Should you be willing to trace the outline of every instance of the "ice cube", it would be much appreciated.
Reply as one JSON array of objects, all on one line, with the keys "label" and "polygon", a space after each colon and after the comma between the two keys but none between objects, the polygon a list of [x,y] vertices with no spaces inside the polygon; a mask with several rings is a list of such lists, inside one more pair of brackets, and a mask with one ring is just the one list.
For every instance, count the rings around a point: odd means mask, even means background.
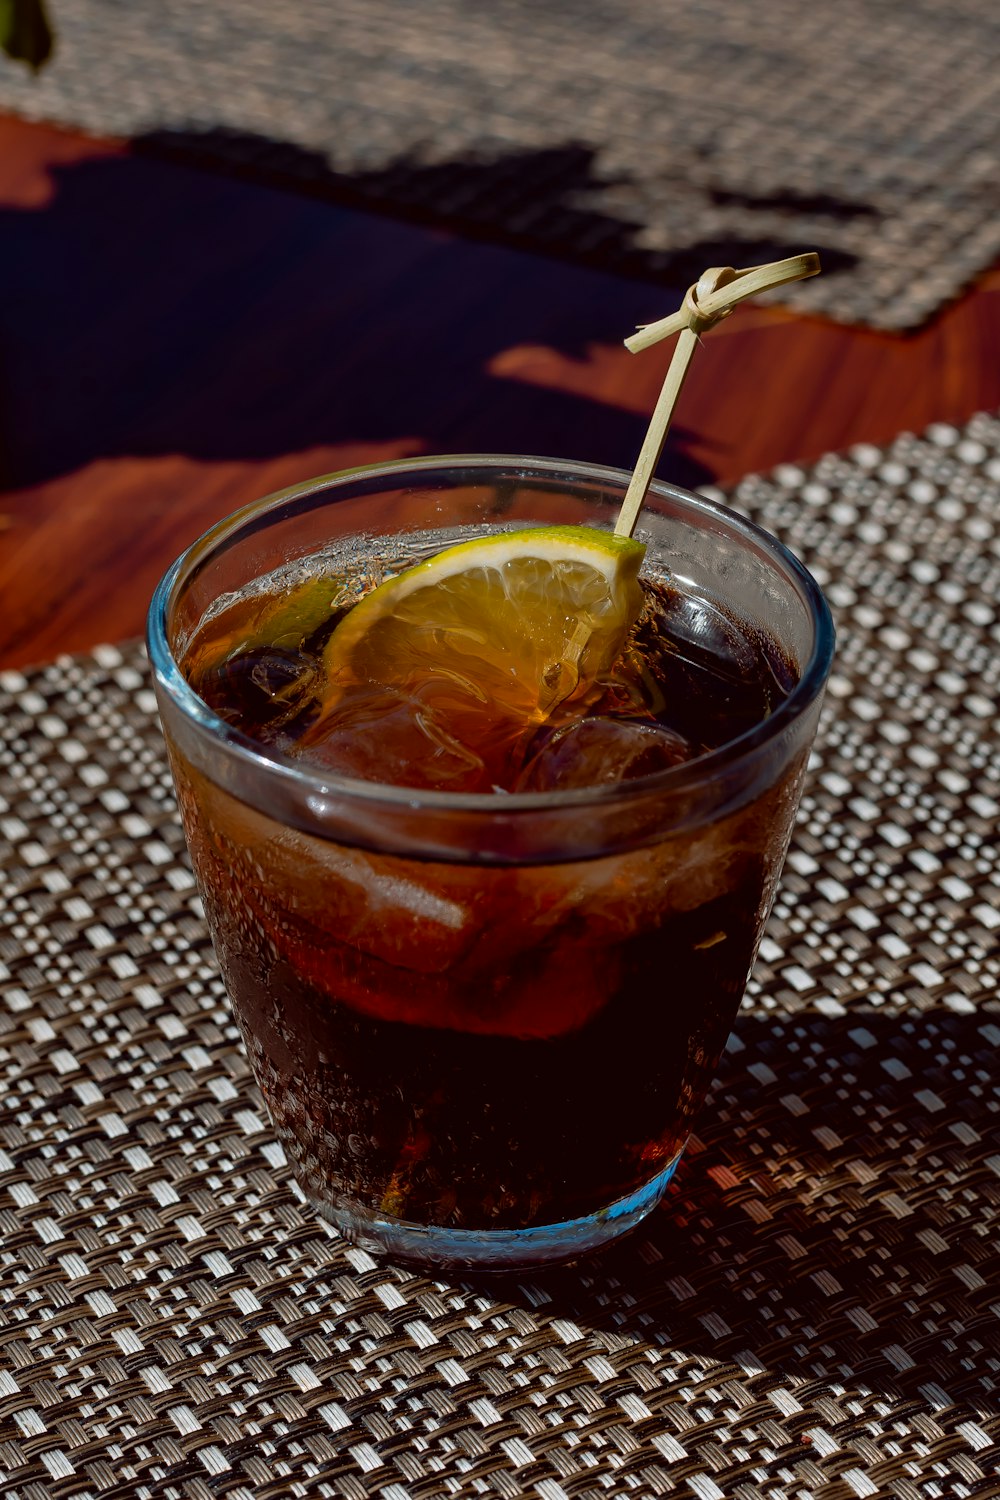
[{"label": "ice cube", "polygon": [[478,928],[474,918],[475,874],[458,867],[425,867],[418,862],[327,843],[290,830],[272,839],[267,850],[268,872],[276,889],[291,908],[291,919],[278,924],[284,930],[274,935],[279,948],[298,920],[308,922],[312,929],[305,939],[321,946],[327,935],[338,943],[346,943],[397,968],[421,975],[443,972],[459,961],[474,939]]},{"label": "ice cube", "polygon": [[263,743],[271,743],[300,716],[305,716],[313,706],[318,675],[315,657],[301,651],[269,645],[247,648],[205,671],[194,683],[198,692],[220,717],[244,727]]},{"label": "ice cube", "polygon": [[673,650],[698,665],[708,666],[718,676],[731,676],[736,682],[759,673],[759,651],[740,625],[707,599],[678,593],[671,598],[660,627],[669,638]]},{"label": "ice cube", "polygon": [[521,774],[516,787],[517,791],[545,791],[611,784],[633,779],[667,769],[691,758],[695,751],[681,735],[659,724],[599,716],[582,720],[551,733]]},{"label": "ice cube", "polygon": [[[616,986],[619,961],[615,944],[590,945],[576,931],[563,947],[547,941],[553,925],[573,917],[562,905],[563,873],[429,864],[326,843],[294,830],[280,830],[253,810],[240,810],[241,847],[233,844],[227,858],[226,923],[232,926],[237,905],[244,910],[239,941],[230,945],[246,985],[248,951],[273,950],[271,976],[261,981],[263,988],[306,982],[340,1002],[378,1019],[487,1035],[545,1038],[579,1027],[601,1008]],[[576,866],[570,866],[566,878],[575,884]]]},{"label": "ice cube", "polygon": [[373,684],[359,684],[342,695],[333,711],[312,727],[307,741],[295,751],[311,763],[348,777],[419,788],[465,792],[487,789],[483,760],[449,733],[443,716],[426,704],[400,690]]}]

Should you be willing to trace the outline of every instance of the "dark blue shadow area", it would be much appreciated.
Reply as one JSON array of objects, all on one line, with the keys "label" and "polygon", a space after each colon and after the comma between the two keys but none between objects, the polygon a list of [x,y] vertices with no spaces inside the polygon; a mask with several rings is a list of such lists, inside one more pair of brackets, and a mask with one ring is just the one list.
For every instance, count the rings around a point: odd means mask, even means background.
[{"label": "dark blue shadow area", "polygon": [[[679,294],[351,211],[329,202],[142,155],[97,158],[53,169],[54,197],[42,209],[0,209],[0,485],[9,489],[48,480],[102,457],[182,454],[205,460],[262,459],[316,446],[413,438],[428,451],[495,451],[549,454],[627,467],[635,461],[646,418],[573,396],[489,376],[486,366],[498,353],[520,343],[543,344],[577,357],[593,342],[618,342],[634,325],[676,305]],[[685,432],[676,428],[660,472],[690,486],[712,476],[684,453]]]}]

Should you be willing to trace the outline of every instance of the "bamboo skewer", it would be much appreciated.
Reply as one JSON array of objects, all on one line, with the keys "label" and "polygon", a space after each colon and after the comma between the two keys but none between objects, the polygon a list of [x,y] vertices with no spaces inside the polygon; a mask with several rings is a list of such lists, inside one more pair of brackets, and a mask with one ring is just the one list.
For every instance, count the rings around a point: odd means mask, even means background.
[{"label": "bamboo skewer", "polygon": [[738,303],[763,291],[817,274],[821,268],[817,254],[805,253],[784,260],[741,270],[730,267],[710,268],[687,293],[678,312],[643,327],[623,341],[630,352],[636,353],[674,334],[680,335],[644,440],[615,527],[615,535],[631,537],[659,460],[674,410],[701,334],[729,315]]}]

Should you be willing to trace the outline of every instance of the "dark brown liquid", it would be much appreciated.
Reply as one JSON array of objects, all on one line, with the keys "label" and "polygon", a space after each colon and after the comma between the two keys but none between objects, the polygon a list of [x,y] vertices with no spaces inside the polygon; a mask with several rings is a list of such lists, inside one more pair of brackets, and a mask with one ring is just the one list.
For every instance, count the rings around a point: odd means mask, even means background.
[{"label": "dark brown liquid", "polygon": [[[339,847],[281,828],[181,765],[177,777],[191,848],[225,975],[268,1106],[307,1191],[321,1204],[359,1204],[372,1214],[465,1229],[514,1229],[572,1220],[625,1197],[668,1168],[684,1141],[738,1007],[785,847],[791,772],[724,822],[648,848],[575,864],[502,867],[430,863]],[[584,723],[539,734],[516,769],[517,785],[538,788],[646,774],[726,743],[769,716],[794,683],[794,673],[777,648],[709,604],[658,584],[649,593],[625,665],[604,684]],[[285,630],[279,640],[241,639],[228,616],[225,653],[203,638],[186,668],[193,684],[215,711],[256,739],[289,753],[318,717],[320,658],[330,626]]]},{"label": "dark brown liquid", "polygon": [[663,584],[645,584],[646,604],[623,655],[577,715],[564,716],[503,748],[472,743],[444,748],[418,727],[426,705],[375,684],[359,684],[338,717],[323,721],[323,651],[343,612],[314,625],[310,613],[251,611],[243,637],[229,615],[222,653],[213,632],[203,632],[183,665],[194,688],[216,713],[259,742],[353,777],[454,791],[549,790],[630,779],[665,769],[732,741],[769,716],[794,684],[795,673],[771,640],[739,623],[717,606]]}]

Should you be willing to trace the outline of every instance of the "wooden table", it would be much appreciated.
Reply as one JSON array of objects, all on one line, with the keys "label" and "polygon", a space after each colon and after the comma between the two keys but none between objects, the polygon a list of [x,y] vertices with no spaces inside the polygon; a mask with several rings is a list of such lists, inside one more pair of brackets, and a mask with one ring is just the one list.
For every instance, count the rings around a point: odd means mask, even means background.
[{"label": "wooden table", "polygon": [[[215,518],[272,489],[352,463],[425,452],[493,451],[549,454],[629,467],[634,460],[670,353],[666,346],[632,357],[620,345],[634,325],[670,312],[680,298],[667,289],[478,243],[134,153],[124,144],[0,118],[0,666],[19,666],[139,633],[152,587],[168,562]],[[996,272],[919,334],[905,339],[751,306],[710,334],[693,368],[660,473],[682,484],[734,480],[746,472],[862,441],[879,443],[933,421],[957,422],[1000,403],[1000,273]]]}]

